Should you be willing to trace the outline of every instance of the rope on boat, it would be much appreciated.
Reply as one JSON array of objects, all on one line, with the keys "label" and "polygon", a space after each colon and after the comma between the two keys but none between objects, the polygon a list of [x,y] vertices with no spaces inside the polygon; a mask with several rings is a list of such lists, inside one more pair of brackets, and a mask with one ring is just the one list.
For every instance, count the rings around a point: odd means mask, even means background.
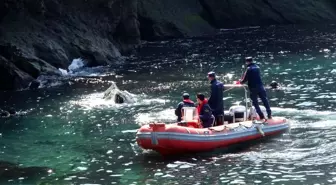
[{"label": "rope on boat", "polygon": [[252,128],[245,125],[240,123],[239,122],[239,126],[244,126],[242,127],[249,129],[247,128]]},{"label": "rope on boat", "polygon": [[226,90],[223,91],[226,92],[233,89],[235,87],[232,87]]},{"label": "rope on boat", "polygon": [[221,132],[227,129],[228,127],[227,128],[224,124],[223,129],[219,130],[212,128],[207,128],[212,131]]},{"label": "rope on boat", "polygon": [[151,141],[152,145],[158,145],[157,133],[155,132],[151,132]]},{"label": "rope on boat", "polygon": [[261,135],[264,136],[265,136],[265,134],[260,125],[257,125],[256,128]]},{"label": "rope on boat", "polygon": [[254,121],[252,123],[257,126],[255,127],[260,134],[264,137],[265,135],[264,131],[262,130],[261,125],[267,125],[268,123],[266,121],[262,122],[256,122],[256,120],[252,120]]}]

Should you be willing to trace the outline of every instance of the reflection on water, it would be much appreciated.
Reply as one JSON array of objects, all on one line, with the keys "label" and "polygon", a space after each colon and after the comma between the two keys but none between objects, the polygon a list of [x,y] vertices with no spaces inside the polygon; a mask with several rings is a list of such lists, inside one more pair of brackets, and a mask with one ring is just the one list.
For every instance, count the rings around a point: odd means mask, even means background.
[{"label": "reflection on water", "polygon": [[[104,70],[114,74],[100,77],[74,78],[70,84],[47,89],[40,89],[36,91],[24,91],[13,93],[1,93],[2,104],[6,107],[14,106],[17,110],[28,111],[26,115],[0,120],[0,161],[7,161],[25,170],[25,167],[46,167],[53,170],[46,174],[37,170],[32,174],[20,176],[5,176],[0,165],[0,174],[1,184],[37,184],[169,184],[336,184],[336,150],[336,124],[334,74],[335,60],[335,25],[324,28],[286,27],[253,28],[234,30],[224,30],[214,38],[183,39],[171,41],[155,42],[147,42],[138,56],[129,58],[124,70],[113,71],[107,68]],[[239,146],[231,150],[222,150],[173,159],[166,159],[153,152],[142,150],[136,145],[135,134],[140,125],[153,121],[173,122],[175,118],[173,110],[180,100],[182,91],[188,91],[192,96],[198,92],[209,93],[209,86],[205,76],[208,71],[215,70],[223,81],[228,84],[239,78],[242,73],[241,67],[243,58],[248,55],[255,56],[263,71],[263,77],[266,84],[274,80],[282,84],[283,90],[268,90],[269,99],[275,116],[286,116],[291,124],[290,133],[261,142]],[[135,94],[136,104],[118,105],[102,99],[103,93],[109,86],[109,81],[115,81],[120,89]],[[225,93],[225,104],[226,110],[235,102],[242,102],[244,93],[240,90],[236,89]]]}]

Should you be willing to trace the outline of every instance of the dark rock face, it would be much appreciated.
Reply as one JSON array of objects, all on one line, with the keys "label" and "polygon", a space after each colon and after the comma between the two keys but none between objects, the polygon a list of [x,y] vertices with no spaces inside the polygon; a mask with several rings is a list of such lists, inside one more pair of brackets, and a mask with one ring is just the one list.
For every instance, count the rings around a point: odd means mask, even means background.
[{"label": "dark rock face", "polygon": [[140,35],[138,27],[137,8],[137,0],[95,0],[83,1],[75,0],[71,1],[63,0],[5,0],[0,3],[0,51],[1,61],[6,60],[7,64],[1,64],[0,70],[12,69],[5,73],[1,73],[1,76],[11,77],[12,81],[0,81],[0,88],[13,90],[20,88],[26,88],[31,80],[43,74],[57,74],[57,68],[67,68],[74,58],[82,58],[86,61],[88,66],[104,65],[118,62],[122,53],[133,49],[140,44]]},{"label": "dark rock face", "polygon": [[247,26],[258,25],[281,24],[317,23],[327,21],[336,20],[336,11],[335,9],[336,1],[324,0],[283,0],[279,1],[267,0],[257,0],[253,1],[247,0],[200,0],[203,6],[206,10],[208,21],[210,21],[217,27],[221,28],[231,26]]},{"label": "dark rock face", "polygon": [[24,72],[17,68],[14,64],[10,62],[6,59],[0,56],[0,89],[3,90],[14,89],[18,89],[24,86],[29,83],[29,81],[33,80],[33,78],[28,74]]},{"label": "dark rock face", "polygon": [[161,0],[144,0],[139,2],[139,15],[141,35],[143,39],[150,40],[158,38],[167,37],[199,36],[206,33],[210,33],[214,31],[214,28],[206,21],[201,17],[201,13],[203,10],[203,8],[198,0],[171,0],[167,1]]},{"label": "dark rock face", "polygon": [[336,20],[336,1],[328,0],[283,0],[279,1],[263,0],[150,0],[42,0],[1,0],[0,5],[0,77],[0,89],[14,90],[27,87],[32,80],[43,74],[59,74],[57,68],[66,69],[74,58],[82,58],[87,62],[87,66],[93,66],[119,63],[121,55],[134,51],[140,43],[140,39],[149,40],[194,36],[212,33],[218,28],[258,25],[281,24],[317,23]]}]

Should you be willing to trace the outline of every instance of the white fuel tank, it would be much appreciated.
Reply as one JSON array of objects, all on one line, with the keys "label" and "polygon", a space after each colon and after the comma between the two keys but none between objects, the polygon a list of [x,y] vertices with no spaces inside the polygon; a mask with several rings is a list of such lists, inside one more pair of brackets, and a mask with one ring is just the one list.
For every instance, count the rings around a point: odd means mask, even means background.
[{"label": "white fuel tank", "polygon": [[234,115],[234,122],[240,122],[245,121],[247,117],[246,112],[246,107],[241,105],[237,105],[235,106],[231,106],[229,110],[230,114]]}]

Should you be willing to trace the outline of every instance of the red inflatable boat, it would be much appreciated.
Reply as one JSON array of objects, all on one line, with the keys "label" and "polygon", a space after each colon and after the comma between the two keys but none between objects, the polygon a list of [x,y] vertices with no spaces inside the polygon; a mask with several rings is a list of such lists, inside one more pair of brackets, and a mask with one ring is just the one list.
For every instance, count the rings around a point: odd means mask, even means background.
[{"label": "red inflatable boat", "polygon": [[[189,114],[189,116],[185,116],[186,120],[182,123],[171,124],[159,123],[152,123],[141,127],[136,134],[136,140],[139,146],[144,149],[148,149],[156,151],[163,155],[166,155],[182,153],[201,152],[207,151],[223,147],[227,147],[231,145],[254,140],[267,136],[277,135],[285,131],[290,127],[286,119],[281,117],[274,117],[265,122],[255,121],[247,121],[250,119],[259,119],[252,106],[249,110],[244,106],[232,106],[229,111],[225,113],[224,120],[230,124],[207,128],[199,128],[199,123],[195,114],[195,110],[186,110],[183,115]],[[261,106],[263,112],[266,116],[265,108]],[[194,108],[186,108],[190,109]]]},{"label": "red inflatable boat", "polygon": [[180,153],[200,152],[212,150],[218,148],[225,147],[242,142],[258,139],[265,136],[269,136],[279,134],[285,131],[289,128],[289,124],[287,123],[285,118],[276,117],[264,123],[248,121],[213,127],[204,129],[205,128],[194,128],[194,125],[197,125],[197,122],[188,122],[184,127],[177,124],[154,123],[142,126],[137,133],[136,138],[138,145],[144,149],[150,149],[158,152],[163,155],[175,154]]}]

